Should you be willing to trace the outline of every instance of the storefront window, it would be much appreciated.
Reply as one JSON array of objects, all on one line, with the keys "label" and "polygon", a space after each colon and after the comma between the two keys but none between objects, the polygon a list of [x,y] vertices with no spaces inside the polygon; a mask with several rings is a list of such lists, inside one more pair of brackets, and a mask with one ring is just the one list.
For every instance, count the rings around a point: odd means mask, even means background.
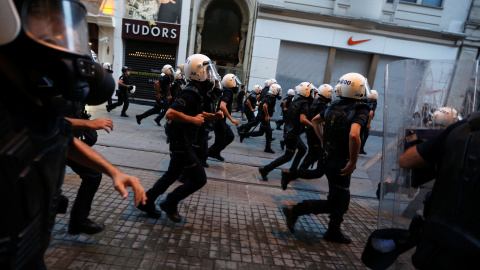
[{"label": "storefront window", "polygon": [[[441,7],[442,5],[442,0],[401,0],[399,1],[404,2],[415,3],[428,6]],[[386,1],[389,2],[389,0]]]}]

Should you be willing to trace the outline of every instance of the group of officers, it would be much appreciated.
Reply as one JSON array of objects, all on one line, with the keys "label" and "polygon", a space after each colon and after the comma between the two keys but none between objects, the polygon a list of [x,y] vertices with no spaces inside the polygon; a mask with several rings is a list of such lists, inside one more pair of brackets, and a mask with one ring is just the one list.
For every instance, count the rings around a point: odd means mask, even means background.
[{"label": "group of officers", "polygon": [[[220,78],[213,62],[205,55],[195,54],[188,57],[183,67],[186,84],[173,94],[163,90],[161,80],[158,85],[158,103],[166,119],[165,128],[171,159],[167,170],[146,193],[138,178],[124,173],[109,162],[82,140],[74,135],[75,121],[68,118],[55,101],[59,96],[67,101],[82,102],[91,105],[101,105],[112,96],[115,86],[111,75],[92,59],[88,43],[86,9],[79,1],[39,0],[9,0],[0,2],[0,18],[7,23],[0,24],[0,78],[2,82],[0,89],[0,180],[0,269],[45,269],[44,256],[62,199],[62,187],[67,160],[112,177],[112,185],[124,199],[128,197],[127,187],[133,188],[135,206],[155,219],[161,216],[155,202],[178,178],[183,180],[159,205],[169,219],[177,223],[183,219],[178,212],[178,203],[204,186],[207,180],[205,166],[207,157],[224,160],[220,153],[235,138],[226,119],[238,126],[239,122],[231,117],[233,98],[241,83],[233,73]],[[281,186],[285,190],[290,180],[297,178],[318,178],[325,173],[329,183],[329,194],[326,200],[305,200],[295,205],[283,207],[288,229],[293,233],[298,217],[309,214],[329,214],[330,221],[324,237],[328,241],[350,244],[350,238],[341,231],[340,227],[350,199],[350,178],[355,169],[361,146],[361,129],[369,125],[371,109],[365,101],[365,97],[374,99],[375,93],[369,89],[367,79],[358,73],[348,73],[341,77],[336,86],[322,85],[318,89],[308,82],[302,82],[294,90],[297,95],[284,110],[284,135],[281,144],[286,148],[285,154],[258,170],[265,181],[270,170],[289,161],[297,154],[290,170],[282,172]],[[276,101],[281,99],[281,85],[270,79],[261,90],[257,86],[247,99],[249,123],[238,127],[240,141],[260,133],[266,134],[266,152],[272,152],[270,145],[272,140],[270,123]],[[300,137],[305,128],[310,152],[301,166],[297,169],[306,148]],[[131,91],[135,88],[128,83],[129,69],[125,67],[121,86]],[[215,143],[208,148],[208,133],[215,131]],[[85,223],[69,229],[71,233],[82,233]],[[106,121],[100,125],[107,130],[113,128],[113,123]],[[259,133],[249,132],[256,122],[260,124]],[[164,68],[165,75],[171,77],[174,69]],[[95,233],[105,228],[88,225]],[[314,170],[306,169],[316,161],[318,167]],[[148,113],[136,117],[139,124]],[[259,107],[257,115],[253,115],[255,103]],[[330,101],[333,91],[338,99]],[[111,104],[106,109],[113,109],[117,104]],[[414,160],[421,160],[414,151]],[[468,164],[478,164],[475,159]],[[250,99],[259,94],[259,99]],[[153,115],[159,109],[154,107]],[[97,187],[100,180],[94,181]]]}]

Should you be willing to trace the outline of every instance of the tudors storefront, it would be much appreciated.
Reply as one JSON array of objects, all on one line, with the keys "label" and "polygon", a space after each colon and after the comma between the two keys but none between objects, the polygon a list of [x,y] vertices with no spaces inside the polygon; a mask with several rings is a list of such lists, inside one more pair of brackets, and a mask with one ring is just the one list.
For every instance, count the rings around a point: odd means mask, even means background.
[{"label": "tudors storefront", "polygon": [[174,24],[154,22],[153,20],[134,20],[124,18],[122,24],[122,36],[124,43],[124,65],[131,67],[131,83],[136,86],[136,91],[132,96],[131,103],[153,104],[155,100],[154,88],[153,87],[154,83],[160,76],[162,67],[167,64],[175,66],[178,50],[180,29],[180,25]]}]

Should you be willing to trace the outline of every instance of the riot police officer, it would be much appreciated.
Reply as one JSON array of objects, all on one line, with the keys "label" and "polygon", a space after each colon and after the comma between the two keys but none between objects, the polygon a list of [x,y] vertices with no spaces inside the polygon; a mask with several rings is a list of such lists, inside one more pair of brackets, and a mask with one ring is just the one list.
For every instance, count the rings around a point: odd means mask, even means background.
[{"label": "riot police officer", "polygon": [[92,106],[104,103],[113,92],[115,83],[111,76],[106,76],[102,67],[91,58],[87,33],[86,8],[78,1],[43,0],[33,1],[18,1],[8,0],[0,2],[0,17],[10,21],[0,25],[0,92],[0,131],[0,210],[2,221],[0,225],[0,269],[45,269],[43,258],[50,240],[50,233],[54,224],[64,176],[67,157],[85,166],[94,167],[112,178],[114,186],[125,199],[128,195],[125,187],[132,186],[135,192],[135,204],[145,201],[145,193],[137,178],[123,173],[86,144],[73,137],[71,124],[56,110],[54,98],[60,96],[68,100],[85,101]]},{"label": "riot police officer", "polygon": [[310,82],[302,82],[296,87],[296,91],[299,97],[291,103],[290,107],[287,113],[285,128],[284,139],[286,147],[285,154],[263,167],[259,167],[259,171],[263,180],[266,181],[268,180],[267,176],[270,171],[279,166],[291,160],[294,156],[297,149],[299,149],[290,169],[292,171],[296,171],[298,165],[305,154],[307,149],[300,136],[303,132],[305,126],[312,127],[312,123],[307,118],[309,104],[308,99],[311,91],[314,87]]},{"label": "riot police officer", "polygon": [[[262,105],[257,113],[256,120],[248,123],[239,127],[238,130],[240,138],[240,142],[243,142],[244,138],[262,136],[264,133],[266,138],[266,143],[264,151],[270,153],[276,153],[271,149],[272,135],[272,130],[270,125],[270,121],[278,95],[281,95],[281,86],[277,84],[272,84],[268,93],[262,100]],[[245,132],[254,126],[258,124],[256,123],[260,123],[260,128],[258,131],[250,132]]]},{"label": "riot police officer", "polygon": [[187,58],[184,69],[187,78],[189,82],[183,89],[180,94],[166,113],[167,121],[165,129],[169,146],[171,159],[167,170],[163,176],[147,192],[148,199],[145,205],[140,205],[138,209],[146,212],[150,217],[159,218],[162,213],[155,208],[155,200],[169,188],[180,176],[186,169],[189,177],[185,179],[185,183],[174,189],[160,205],[161,209],[166,212],[168,218],[175,222],[179,222],[183,219],[178,213],[177,207],[179,202],[204,186],[207,180],[205,170],[199,158],[194,152],[193,145],[197,140],[198,132],[199,127],[203,124],[205,119],[222,119],[224,115],[220,112],[214,114],[203,112],[203,99],[201,94],[212,90],[214,86],[215,80],[218,75],[214,64],[208,57],[202,54],[194,54]]},{"label": "riot police officer", "polygon": [[369,135],[369,131],[371,127],[371,122],[374,117],[376,108],[377,108],[377,104],[378,92],[375,90],[371,90],[370,94],[368,94],[364,101],[369,107],[370,109],[369,113],[369,117],[366,125],[362,127],[361,132],[361,143],[360,154],[365,155],[367,154],[364,149],[367,140]]},{"label": "riot police officer", "polygon": [[253,90],[251,90],[248,92],[244,103],[245,113],[248,122],[247,123],[254,121],[255,117],[254,113],[257,105],[257,97],[260,93],[261,87],[260,85],[255,85]]},{"label": "riot police officer", "polygon": [[278,130],[282,130],[281,127],[285,122],[286,115],[291,102],[292,102],[295,94],[295,90],[291,89],[290,89],[287,91],[287,95],[280,104],[280,106],[282,110],[282,119],[276,121],[276,129]]},{"label": "riot police officer", "polygon": [[[336,101],[322,113],[314,117],[312,121],[317,135],[323,143],[324,152],[324,166],[329,185],[329,194],[326,200],[306,200],[293,206],[284,207],[283,211],[286,217],[287,226],[292,233],[295,231],[294,226],[299,216],[310,214],[329,214],[330,219],[327,231],[324,235],[325,240],[347,244],[351,243],[351,239],[342,233],[340,227],[343,220],[343,216],[348,209],[350,198],[349,188],[351,175],[355,169],[360,147],[360,128],[367,122],[369,108],[361,100],[369,90],[366,78],[359,73],[348,73],[341,77],[335,91],[336,95],[341,98]],[[318,126],[324,123],[323,135]]]},{"label": "riot police officer", "polygon": [[160,78],[155,82],[154,87],[156,95],[156,99],[155,102],[154,107],[139,115],[136,115],[136,120],[138,124],[141,124],[141,120],[150,116],[154,114],[158,114],[154,121],[160,126],[159,115],[162,111],[162,110],[166,110],[166,105],[168,102],[168,97],[171,97],[170,90],[170,85],[172,81],[172,78],[175,74],[172,66],[167,64],[163,66],[162,70],[163,72]]},{"label": "riot police officer", "polygon": [[233,74],[227,74],[222,78],[223,93],[220,99],[217,109],[223,112],[224,118],[220,120],[215,121],[214,125],[215,139],[214,145],[213,143],[208,150],[208,156],[224,162],[224,159],[221,155],[221,151],[227,147],[234,139],[234,135],[230,127],[226,122],[226,118],[227,118],[238,127],[239,121],[231,117],[232,110],[233,100],[234,95],[238,92],[241,83],[237,76]]},{"label": "riot police officer", "polygon": [[119,87],[118,100],[117,102],[110,105],[106,105],[106,108],[108,112],[123,104],[121,115],[123,117],[129,117],[126,113],[127,110],[129,106],[129,91],[133,89],[133,85],[131,85],[130,78],[130,76],[131,68],[124,66],[122,69],[122,74],[119,79],[118,84]]}]

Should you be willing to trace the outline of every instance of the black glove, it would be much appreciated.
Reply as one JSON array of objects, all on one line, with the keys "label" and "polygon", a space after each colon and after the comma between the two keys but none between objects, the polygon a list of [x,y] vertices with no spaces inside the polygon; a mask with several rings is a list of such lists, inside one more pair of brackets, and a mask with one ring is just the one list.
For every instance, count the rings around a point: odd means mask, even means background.
[{"label": "black glove", "polygon": [[133,88],[133,86],[131,84],[128,88],[128,90],[132,90]]}]

